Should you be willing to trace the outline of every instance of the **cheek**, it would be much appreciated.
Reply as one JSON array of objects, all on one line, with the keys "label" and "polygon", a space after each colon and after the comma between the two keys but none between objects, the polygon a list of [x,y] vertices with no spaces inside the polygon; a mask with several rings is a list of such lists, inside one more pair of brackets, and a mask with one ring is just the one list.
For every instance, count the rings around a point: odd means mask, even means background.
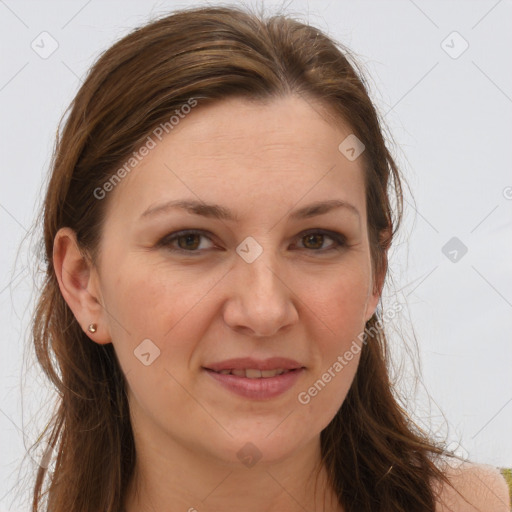
[{"label": "cheek", "polygon": [[311,294],[309,306],[314,316],[310,325],[315,327],[308,335],[315,341],[314,345],[317,352],[317,363],[305,385],[301,390],[297,398],[312,423],[321,429],[327,425],[341,406],[352,383],[358,367],[362,346],[361,341],[365,326],[365,316],[369,287],[369,277],[362,267],[353,266],[346,271],[340,270],[324,287]]},{"label": "cheek", "polygon": [[129,266],[125,263],[118,266],[110,282],[105,298],[110,318],[109,323],[115,351],[122,369],[127,378],[130,394],[135,398],[137,405],[134,409],[142,408],[146,415],[156,418],[162,416],[164,424],[172,424],[172,419],[162,412],[163,404],[170,410],[179,409],[184,416],[195,409],[181,383],[186,383],[188,376],[190,358],[203,334],[203,326],[207,324],[204,307],[205,297],[218,279],[206,276],[200,279],[191,272],[174,270],[141,263]]},{"label": "cheek", "polygon": [[206,273],[198,274],[198,270],[184,268],[180,269],[176,267],[165,268],[161,265],[153,265],[135,260],[119,266],[115,273],[108,291],[109,303],[111,307],[129,326],[129,330],[139,336],[150,336],[161,337],[185,318],[190,311],[203,300],[217,280],[216,276]]},{"label": "cheek", "polygon": [[364,321],[370,285],[370,278],[363,265],[341,268],[325,276],[325,278],[317,281],[317,286],[312,286],[312,282],[303,292],[305,297],[304,301],[317,320],[317,325],[325,327],[326,335],[317,337],[318,342],[322,344],[322,348],[328,351],[334,346],[338,346],[351,337],[358,334],[364,327]]},{"label": "cheek", "polygon": [[190,315],[197,307],[213,284],[212,279],[206,277],[199,279],[182,271],[172,273],[157,266],[138,264],[126,262],[117,266],[112,272],[104,294],[105,303],[108,314],[108,319],[112,340],[124,369],[128,371],[134,364],[138,367],[140,363],[135,356],[134,351],[146,339],[150,339],[161,352],[155,362],[161,363],[165,354],[168,350],[176,356],[179,351],[190,351],[194,349],[188,343],[178,342],[185,325],[190,326]]}]

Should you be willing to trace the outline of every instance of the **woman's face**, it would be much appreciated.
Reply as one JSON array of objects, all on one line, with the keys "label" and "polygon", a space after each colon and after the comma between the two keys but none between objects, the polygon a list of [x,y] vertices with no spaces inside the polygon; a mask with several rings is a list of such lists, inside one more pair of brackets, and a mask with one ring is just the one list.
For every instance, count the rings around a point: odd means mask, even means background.
[{"label": "woman's face", "polygon": [[[108,201],[96,277],[96,290],[103,308],[101,317],[96,319],[105,335],[96,342],[112,342],[126,378],[134,430],[160,449],[173,445],[225,462],[241,463],[246,455],[262,462],[277,461],[315,441],[342,404],[355,375],[359,359],[359,336],[375,308],[379,297],[373,291],[368,239],[362,158],[349,159],[337,148],[352,131],[335,127],[309,103],[294,96],[264,104],[235,99],[207,106],[198,105],[155,145],[128,175],[102,200]],[[341,201],[345,207],[306,209],[310,204]],[[193,208],[160,206],[177,201],[200,204]],[[239,375],[224,375],[211,371],[235,367]],[[289,373],[272,377],[272,370],[296,368]],[[258,372],[244,370],[269,370],[257,381]],[[173,237],[173,232],[195,230]]]}]

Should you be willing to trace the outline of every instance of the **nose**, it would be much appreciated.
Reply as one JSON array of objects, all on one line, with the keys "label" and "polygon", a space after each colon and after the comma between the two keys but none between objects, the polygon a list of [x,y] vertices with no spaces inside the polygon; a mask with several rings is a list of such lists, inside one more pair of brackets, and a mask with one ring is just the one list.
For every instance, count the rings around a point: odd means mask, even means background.
[{"label": "nose", "polygon": [[298,321],[298,312],[295,304],[296,296],[287,281],[283,271],[277,264],[276,259],[271,257],[270,251],[266,251],[250,264],[241,258],[235,262],[230,279],[229,297],[225,304],[223,313],[226,324],[232,329],[244,334],[259,337],[271,337],[290,327]]}]

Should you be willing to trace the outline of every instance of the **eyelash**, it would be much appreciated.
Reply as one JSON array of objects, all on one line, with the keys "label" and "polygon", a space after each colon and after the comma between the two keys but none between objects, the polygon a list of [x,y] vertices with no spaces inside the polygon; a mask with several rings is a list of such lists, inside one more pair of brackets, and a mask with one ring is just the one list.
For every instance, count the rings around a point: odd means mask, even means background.
[{"label": "eyelash", "polygon": [[[190,255],[195,254],[193,253],[200,254],[205,250],[197,250],[199,249],[189,250],[175,247],[171,247],[171,243],[182,237],[189,235],[196,235],[205,237],[211,241],[211,239],[204,231],[191,229],[189,230],[183,230],[171,233],[160,240],[157,244],[158,247],[164,247],[170,251]],[[299,234],[297,238],[301,239],[309,235],[322,235],[326,236],[334,241],[334,244],[330,247],[326,249],[312,249],[304,248],[304,250],[323,254],[334,251],[339,251],[342,249],[347,247],[346,237],[340,233],[321,229],[312,229]]]}]

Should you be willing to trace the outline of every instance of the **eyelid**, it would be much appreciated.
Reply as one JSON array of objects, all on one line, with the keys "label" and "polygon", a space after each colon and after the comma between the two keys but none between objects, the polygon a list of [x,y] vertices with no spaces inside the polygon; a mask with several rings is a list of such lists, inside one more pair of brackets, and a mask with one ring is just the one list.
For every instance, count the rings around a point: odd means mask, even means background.
[{"label": "eyelid", "polygon": [[[343,249],[348,247],[347,238],[343,233],[320,228],[311,228],[297,234],[294,238],[299,239],[311,234],[320,234],[332,239],[334,243],[332,247],[321,249],[317,249],[299,248],[302,250],[312,253],[317,253],[321,254]],[[194,254],[201,255],[205,250],[189,250],[173,247],[175,248],[169,248],[170,244],[182,236],[191,235],[189,234],[202,236],[212,242],[212,235],[210,232],[198,229],[191,228],[176,231],[168,234],[161,239],[156,245],[159,247],[164,247],[171,251],[189,255]]]}]

